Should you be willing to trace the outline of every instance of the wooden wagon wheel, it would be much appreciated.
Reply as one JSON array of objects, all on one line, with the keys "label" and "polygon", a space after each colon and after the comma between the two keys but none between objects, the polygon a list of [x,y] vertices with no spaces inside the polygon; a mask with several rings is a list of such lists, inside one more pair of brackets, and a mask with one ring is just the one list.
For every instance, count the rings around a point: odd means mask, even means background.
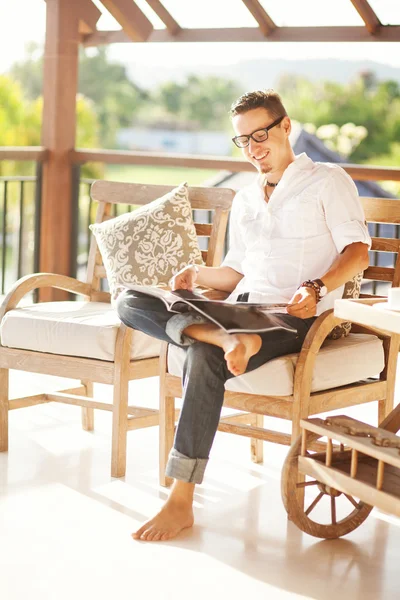
[{"label": "wooden wagon wheel", "polygon": [[[350,533],[363,523],[370,513],[373,507],[355,499],[351,495],[343,494],[348,502],[349,514],[340,520],[336,521],[336,499],[343,493],[313,479],[302,483],[298,468],[298,459],[301,449],[301,436],[297,441],[292,446],[288,454],[283,467],[281,489],[283,502],[289,518],[303,531],[313,536],[328,539],[334,539]],[[324,499],[329,499],[331,523],[327,524],[314,521],[310,515],[319,502]],[[311,486],[315,492],[315,499],[311,502],[305,500],[304,489]],[[319,439],[319,435],[309,433],[308,440]],[[311,458],[313,454],[307,453]]]}]

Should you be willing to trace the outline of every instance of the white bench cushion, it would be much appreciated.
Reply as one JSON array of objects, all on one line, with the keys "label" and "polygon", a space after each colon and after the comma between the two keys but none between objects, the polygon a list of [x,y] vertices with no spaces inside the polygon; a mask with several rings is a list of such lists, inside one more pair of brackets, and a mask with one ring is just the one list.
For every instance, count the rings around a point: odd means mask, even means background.
[{"label": "white bench cushion", "polygon": [[[348,337],[326,341],[317,356],[313,375],[311,391],[315,392],[353,383],[365,378],[377,376],[384,369],[384,354],[382,341],[376,336],[364,334],[350,334]],[[271,360],[255,370],[227,381],[225,389],[232,391],[260,395],[288,396],[293,394],[294,373],[299,354],[290,354]],[[170,345],[168,353],[168,369],[170,374],[181,377],[185,354],[185,349]]]},{"label": "white bench cushion", "polygon": [[[121,322],[115,310],[110,304],[98,302],[70,301],[59,301],[34,304],[28,307],[14,309],[7,312],[1,323],[1,344],[6,347],[30,350],[56,354],[93,358],[109,361],[114,360],[116,337]],[[160,348],[160,341],[134,329],[131,355],[131,359],[140,359],[159,356]]]}]

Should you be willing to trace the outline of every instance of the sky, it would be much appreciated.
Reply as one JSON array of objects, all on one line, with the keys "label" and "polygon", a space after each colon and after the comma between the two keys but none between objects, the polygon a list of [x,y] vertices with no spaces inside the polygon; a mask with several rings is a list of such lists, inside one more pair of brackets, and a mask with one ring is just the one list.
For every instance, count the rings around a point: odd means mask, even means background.
[{"label": "sky", "polygon": [[[345,60],[371,60],[400,68],[400,57],[399,44],[381,43],[295,43],[177,44],[165,44],[161,45],[160,44],[115,44],[110,46],[109,57],[122,62],[135,60],[143,65],[156,66],[194,66],[198,64],[233,64],[241,60],[257,58],[280,59],[335,58]],[[0,0],[0,73],[6,72],[14,61],[24,58],[26,43],[30,41],[43,42],[45,31],[45,0]],[[349,0],[278,0],[260,0],[277,25],[362,25],[361,19]],[[254,26],[255,22],[240,0],[163,0],[167,8],[183,27],[224,27]],[[400,0],[368,0],[383,23],[387,23],[390,14],[393,24],[400,24]],[[104,14],[97,25],[99,29],[119,29],[118,25],[101,4],[100,0],[94,0]],[[162,25],[144,0],[135,0],[157,28]]]}]

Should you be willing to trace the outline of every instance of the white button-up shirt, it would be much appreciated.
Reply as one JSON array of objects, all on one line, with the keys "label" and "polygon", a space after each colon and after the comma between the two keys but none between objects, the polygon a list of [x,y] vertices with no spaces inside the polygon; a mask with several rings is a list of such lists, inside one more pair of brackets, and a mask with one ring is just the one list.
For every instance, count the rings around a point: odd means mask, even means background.
[{"label": "white button-up shirt", "polygon": [[[287,303],[304,280],[320,278],[329,270],[333,263],[346,246],[355,242],[362,242],[371,247],[371,240],[365,221],[365,217],[355,184],[340,166],[328,163],[315,163],[304,153],[296,157],[295,161],[289,165],[267,203],[264,197],[262,177],[257,177],[255,181],[237,194],[233,202],[230,223],[230,248],[222,264],[232,268],[244,276],[227,300],[234,302],[241,293],[250,292],[249,301],[260,303]],[[328,293],[317,305],[317,315],[334,306],[334,301],[343,295],[344,285]]]}]

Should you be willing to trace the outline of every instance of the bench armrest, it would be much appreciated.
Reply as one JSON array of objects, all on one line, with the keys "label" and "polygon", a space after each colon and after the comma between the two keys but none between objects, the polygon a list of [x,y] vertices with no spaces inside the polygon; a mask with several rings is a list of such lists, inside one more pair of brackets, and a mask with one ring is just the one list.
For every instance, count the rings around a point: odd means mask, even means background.
[{"label": "bench armrest", "polygon": [[[302,347],[295,369],[294,380],[294,394],[295,398],[299,394],[310,393],[312,374],[316,357],[323,343],[334,327],[342,323],[348,321],[334,316],[334,309],[329,309],[320,315],[313,324],[308,332],[304,341]],[[305,391],[308,384],[309,390]],[[305,381],[308,381],[306,386]]]},{"label": "bench armrest", "polygon": [[91,285],[67,276],[63,275],[48,273],[36,273],[20,278],[11,289],[5,298],[0,309],[0,320],[10,310],[14,309],[25,295],[35,289],[46,287],[50,287],[60,289],[74,293],[89,296],[91,291]]}]

